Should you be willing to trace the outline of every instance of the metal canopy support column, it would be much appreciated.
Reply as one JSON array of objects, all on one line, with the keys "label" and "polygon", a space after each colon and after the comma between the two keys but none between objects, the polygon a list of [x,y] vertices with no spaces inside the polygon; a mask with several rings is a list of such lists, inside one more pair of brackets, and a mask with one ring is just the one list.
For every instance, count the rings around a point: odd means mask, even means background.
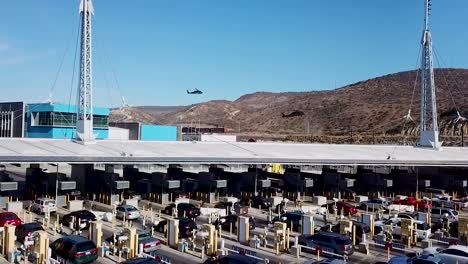
[{"label": "metal canopy support column", "polygon": [[435,149],[439,149],[441,145],[439,141],[439,132],[437,120],[437,114],[436,99],[433,64],[432,38],[429,26],[429,20],[431,8],[431,0],[425,0],[425,27],[422,39],[422,48],[421,79],[421,112],[420,135],[419,146],[428,147]]},{"label": "metal canopy support column", "polygon": [[95,137],[93,133],[93,110],[92,87],[92,15],[94,15],[94,8],[91,0],[82,0],[80,5],[81,21],[81,49],[80,72],[79,87],[77,109],[76,137],[79,142],[85,143],[94,141]]}]

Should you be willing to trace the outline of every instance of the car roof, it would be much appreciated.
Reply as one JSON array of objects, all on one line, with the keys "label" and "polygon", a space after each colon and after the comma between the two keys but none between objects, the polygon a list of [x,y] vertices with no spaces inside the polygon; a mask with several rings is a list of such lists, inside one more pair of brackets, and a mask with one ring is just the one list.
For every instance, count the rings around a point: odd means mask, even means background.
[{"label": "car roof", "polygon": [[32,227],[36,227],[38,226],[42,228],[42,225],[36,222],[32,222],[34,223],[25,223],[21,225],[18,227],[16,228],[23,227],[27,228]]},{"label": "car roof", "polygon": [[432,209],[431,207],[431,212],[432,214],[432,210],[437,209],[444,209],[452,211],[454,211],[454,209],[446,207],[433,207]]},{"label": "car roof", "polygon": [[456,249],[461,251],[468,252],[468,246],[458,245],[453,245],[448,247],[450,248],[448,249]]},{"label": "car roof", "polygon": [[287,214],[291,214],[302,215],[305,213],[301,211],[288,211],[284,213]]},{"label": "car roof", "polygon": [[258,261],[256,259],[246,256],[238,254],[232,254],[227,256],[226,256],[223,258],[229,259],[241,261],[245,263],[257,263]]},{"label": "car roof", "polygon": [[441,261],[441,259],[437,256],[431,254],[425,255],[418,256],[412,260],[420,259],[423,260],[427,260],[437,262],[437,263]]},{"label": "car roof", "polygon": [[344,238],[349,238],[348,236],[333,232],[329,232],[323,231],[321,232],[320,232],[317,234],[331,236],[333,237]]},{"label": "car roof", "polygon": [[125,208],[136,208],[137,209],[135,206],[131,205],[127,205],[129,204],[125,205],[120,205],[120,207]]},{"label": "car roof", "polygon": [[0,216],[15,215],[17,215],[15,213],[11,212],[2,212],[1,211]]},{"label": "car roof", "polygon": [[55,200],[48,198],[38,198],[35,200],[42,201],[51,201],[55,202]]},{"label": "car roof", "polygon": [[87,238],[82,236],[76,235],[70,235],[62,237],[63,240],[66,240],[75,242],[79,243],[82,242],[91,241]]}]

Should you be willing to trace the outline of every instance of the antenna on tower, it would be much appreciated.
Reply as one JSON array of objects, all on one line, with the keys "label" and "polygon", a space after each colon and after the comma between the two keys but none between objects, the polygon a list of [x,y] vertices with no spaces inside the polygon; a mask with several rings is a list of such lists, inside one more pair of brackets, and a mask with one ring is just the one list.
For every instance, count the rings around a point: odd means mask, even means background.
[{"label": "antenna on tower", "polygon": [[121,105],[120,109],[128,107],[130,107],[130,106],[127,102],[124,96],[121,96]]},{"label": "antenna on tower", "polygon": [[93,88],[92,69],[92,15],[94,15],[94,8],[91,0],[81,0],[80,6],[81,20],[81,48],[80,69],[79,88],[77,102],[76,136],[78,141],[83,144],[95,141],[95,136],[93,133],[93,99],[92,92]]},{"label": "antenna on tower", "polygon": [[435,149],[440,149],[441,145],[439,141],[439,133],[437,117],[437,111],[435,87],[433,61],[432,36],[429,27],[429,21],[431,9],[431,0],[425,0],[425,27],[422,39],[422,57],[421,70],[422,74],[421,87],[421,110],[420,133],[419,146],[423,147],[427,147]]}]

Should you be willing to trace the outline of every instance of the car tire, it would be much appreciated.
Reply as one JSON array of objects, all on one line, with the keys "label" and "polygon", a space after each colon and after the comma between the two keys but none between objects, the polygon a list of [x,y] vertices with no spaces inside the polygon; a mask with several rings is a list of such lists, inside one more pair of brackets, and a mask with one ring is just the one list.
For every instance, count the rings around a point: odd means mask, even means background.
[{"label": "car tire", "polygon": [[382,230],[382,228],[380,227],[375,227],[374,229],[374,233],[377,234],[379,234]]}]

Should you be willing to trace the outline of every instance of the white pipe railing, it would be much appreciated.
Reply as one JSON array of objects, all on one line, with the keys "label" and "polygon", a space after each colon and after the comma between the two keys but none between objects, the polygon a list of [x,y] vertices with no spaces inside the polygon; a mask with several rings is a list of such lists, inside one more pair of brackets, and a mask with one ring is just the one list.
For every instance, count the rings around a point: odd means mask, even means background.
[{"label": "white pipe railing", "polygon": [[[248,257],[252,258],[256,260],[261,261],[265,263],[269,263],[269,259],[267,258],[263,258],[247,254],[242,254]],[[226,248],[223,249],[228,253],[230,252],[233,253],[240,254],[240,252],[232,249]]]},{"label": "white pipe railing", "polygon": [[[156,261],[157,257],[155,256],[153,256],[149,254],[142,252],[140,254],[141,257],[155,259]],[[171,262],[169,262],[161,258],[158,261],[165,264],[171,264]]]},{"label": "white pipe railing", "polygon": [[[320,248],[322,252],[319,256],[330,256],[341,259],[345,262],[347,261],[348,257],[347,255],[342,255],[338,254],[328,251],[327,251],[323,248],[317,247]],[[302,253],[302,249],[308,249],[312,251],[317,252],[317,248],[307,246],[298,244],[298,247],[300,247],[301,254]]]}]

